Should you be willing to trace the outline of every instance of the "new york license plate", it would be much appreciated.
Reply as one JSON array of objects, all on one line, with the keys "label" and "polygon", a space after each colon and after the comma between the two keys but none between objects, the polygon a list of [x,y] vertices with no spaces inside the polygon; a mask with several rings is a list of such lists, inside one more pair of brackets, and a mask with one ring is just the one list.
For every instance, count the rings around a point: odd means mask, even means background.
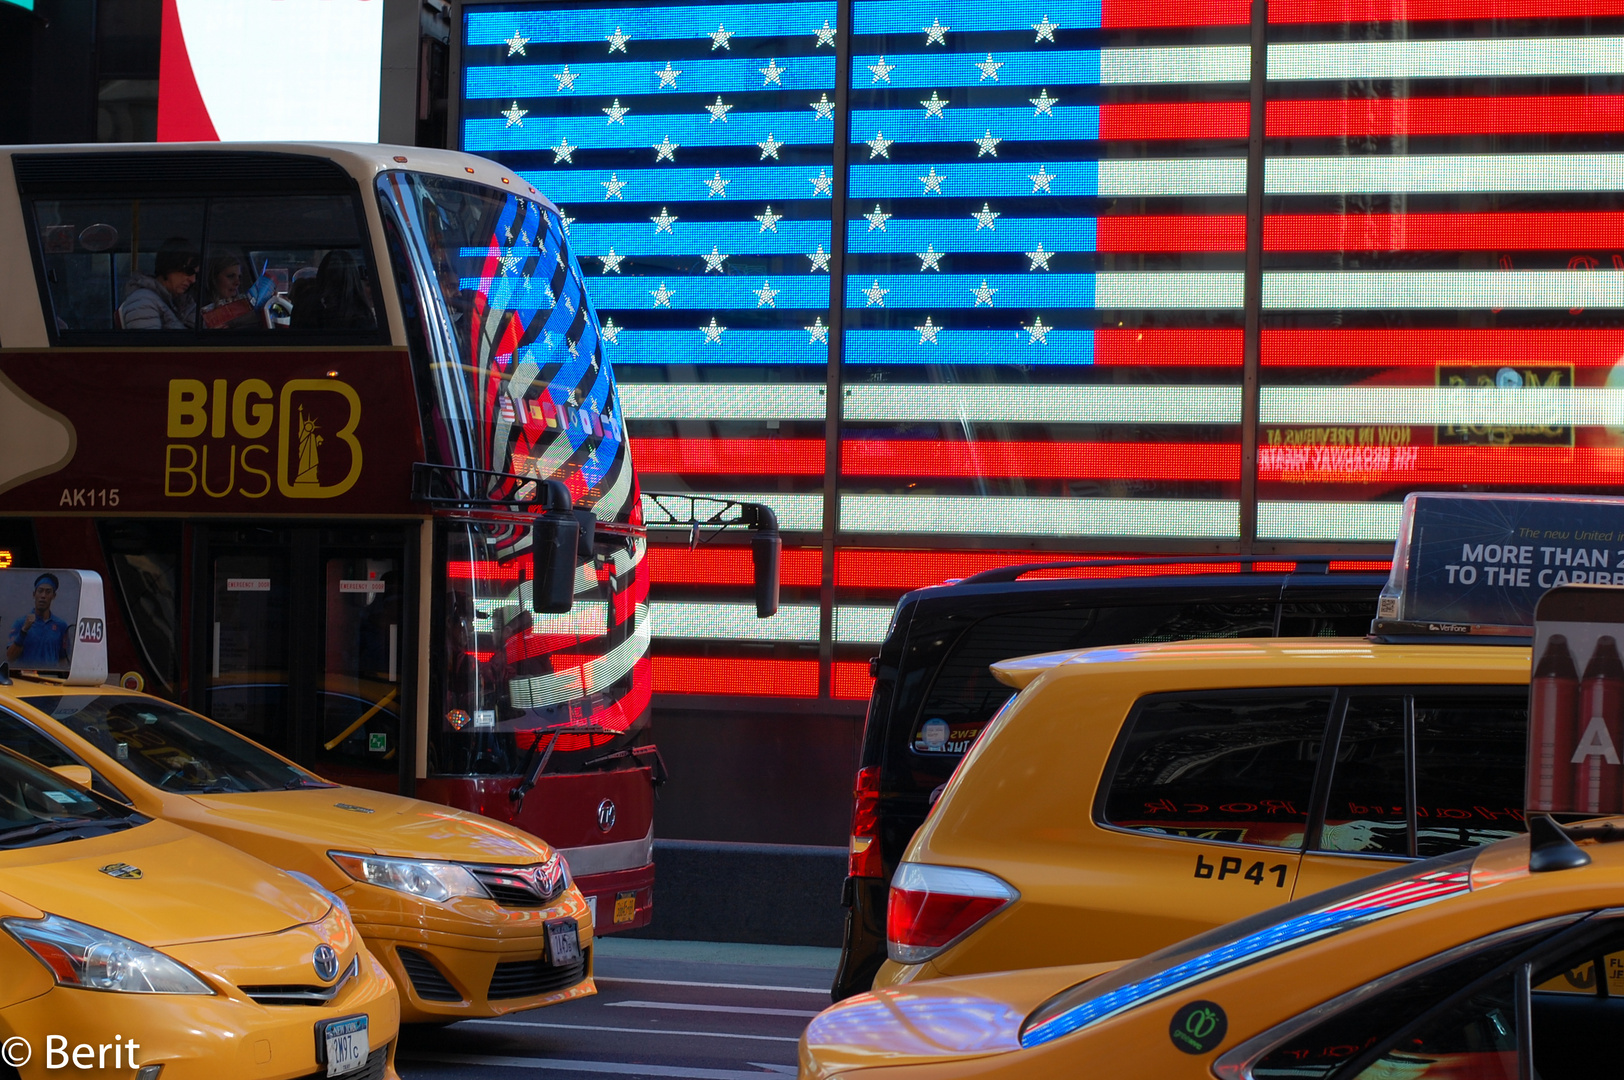
[{"label": "new york license plate", "polygon": [[368,1017],[363,1015],[328,1022],[318,1027],[318,1038],[324,1046],[328,1077],[342,1076],[363,1068],[366,1064],[370,1051],[368,1033]]},{"label": "new york license plate", "polygon": [[573,965],[581,961],[578,926],[575,920],[571,919],[550,920],[545,924],[548,937],[548,952],[551,965],[558,967]]}]

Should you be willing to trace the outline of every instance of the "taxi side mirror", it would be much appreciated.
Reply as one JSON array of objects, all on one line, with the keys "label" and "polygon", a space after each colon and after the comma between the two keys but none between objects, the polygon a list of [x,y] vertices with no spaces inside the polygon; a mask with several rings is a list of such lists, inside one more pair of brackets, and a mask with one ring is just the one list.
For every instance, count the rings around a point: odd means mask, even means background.
[{"label": "taxi side mirror", "polygon": [[63,778],[87,788],[91,787],[93,782],[93,774],[91,769],[87,766],[75,764],[69,764],[54,767],[52,771]]}]

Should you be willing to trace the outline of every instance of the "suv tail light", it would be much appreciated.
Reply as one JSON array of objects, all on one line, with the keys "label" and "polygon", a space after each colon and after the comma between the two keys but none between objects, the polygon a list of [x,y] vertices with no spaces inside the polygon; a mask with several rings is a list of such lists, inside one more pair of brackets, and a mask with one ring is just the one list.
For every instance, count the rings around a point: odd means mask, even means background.
[{"label": "suv tail light", "polygon": [[902,863],[893,877],[890,890],[887,925],[887,952],[891,960],[903,963],[919,963],[934,957],[1019,896],[1015,889],[1000,879],[983,871],[918,863]]},{"label": "suv tail light", "polygon": [[854,808],[849,851],[848,876],[878,878],[883,877],[883,867],[878,837],[878,813],[880,770],[876,765],[860,769],[857,775],[854,796]]}]

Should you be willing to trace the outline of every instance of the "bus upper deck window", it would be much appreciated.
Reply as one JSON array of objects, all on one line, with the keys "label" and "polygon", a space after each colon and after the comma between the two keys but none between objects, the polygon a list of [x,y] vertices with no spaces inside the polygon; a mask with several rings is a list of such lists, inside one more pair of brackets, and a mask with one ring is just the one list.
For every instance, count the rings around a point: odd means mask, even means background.
[{"label": "bus upper deck window", "polygon": [[182,199],[116,198],[36,200],[33,208],[51,321],[58,337],[84,334],[164,331],[188,333],[201,345],[217,339],[216,331],[275,336],[285,333],[353,338],[374,336],[381,322],[376,313],[369,250],[354,197],[337,194],[238,194],[224,192]]}]

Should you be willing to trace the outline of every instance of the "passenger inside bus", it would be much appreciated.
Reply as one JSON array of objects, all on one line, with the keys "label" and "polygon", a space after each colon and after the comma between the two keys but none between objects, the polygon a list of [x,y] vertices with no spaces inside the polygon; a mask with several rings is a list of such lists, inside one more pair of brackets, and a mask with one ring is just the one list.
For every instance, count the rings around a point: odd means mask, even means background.
[{"label": "passenger inside bus", "polygon": [[363,268],[353,252],[345,249],[334,249],[324,256],[314,277],[295,283],[291,296],[292,306],[291,329],[367,329],[374,325],[371,299],[367,289]]},{"label": "passenger inside bus", "polygon": [[208,261],[208,270],[205,282],[205,305],[202,310],[204,326],[209,329],[249,329],[262,326],[259,310],[243,289],[243,263],[239,256],[228,252],[212,254]]},{"label": "passenger inside bus", "polygon": [[171,237],[163,242],[155,256],[153,273],[150,277],[139,273],[131,273],[126,297],[118,308],[118,324],[124,330],[187,330],[196,326],[197,302],[193,292],[199,272],[199,254],[191,241],[180,237]]}]

